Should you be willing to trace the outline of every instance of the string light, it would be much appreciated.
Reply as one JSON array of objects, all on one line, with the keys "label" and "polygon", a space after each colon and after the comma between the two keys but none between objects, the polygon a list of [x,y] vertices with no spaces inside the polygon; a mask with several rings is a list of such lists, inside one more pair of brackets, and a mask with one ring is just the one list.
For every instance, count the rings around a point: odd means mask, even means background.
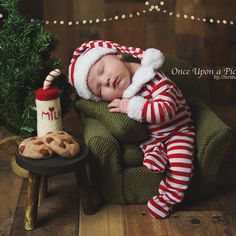
[{"label": "string light", "polygon": [[[227,25],[231,25],[231,26],[235,25],[235,21],[233,20],[228,20],[230,21],[217,19],[212,18],[208,18],[204,17],[203,18],[197,17],[193,15],[190,16],[190,17],[186,14],[182,15],[179,13],[177,13],[174,15],[172,11],[169,11],[163,8],[162,13],[168,13],[169,16],[174,16],[177,18],[182,18],[182,16],[185,20],[187,20],[189,19],[193,21],[196,20],[199,22],[203,21],[202,22],[206,23],[208,22],[212,24],[216,22],[218,24],[220,24],[222,21],[222,24]],[[156,5],[155,7],[156,11],[160,12],[160,10],[159,6]],[[164,5],[164,1],[162,1],[159,3],[161,7],[162,6]],[[146,5],[150,5],[147,3],[146,1]]]},{"label": "string light", "polygon": [[[158,5],[151,5],[149,1],[145,1],[144,6],[147,8],[140,11],[133,12],[126,14],[116,15],[112,17],[98,19],[100,18],[86,20],[88,19],[72,21],[65,22],[64,20],[51,20],[53,21],[46,20],[42,21],[47,25],[52,24],[56,25],[56,24],[72,26],[75,25],[77,26],[81,24],[85,25],[88,24],[96,24],[109,22],[114,21],[123,20],[129,18],[138,17],[142,15],[143,14],[148,14],[148,12],[152,12],[155,10],[159,13],[167,14],[170,16],[175,17],[179,19],[182,18],[186,20],[189,20],[207,23],[208,22],[212,24],[214,23],[233,26],[235,25],[235,20],[217,19],[206,17],[200,18],[202,17],[197,17],[193,15],[189,16],[186,14],[181,15],[178,11],[175,15],[173,12],[166,9],[160,9],[165,5],[165,1],[158,1]],[[0,15],[0,20],[5,17],[4,16],[1,12]],[[34,22],[34,18],[29,21]]]}]

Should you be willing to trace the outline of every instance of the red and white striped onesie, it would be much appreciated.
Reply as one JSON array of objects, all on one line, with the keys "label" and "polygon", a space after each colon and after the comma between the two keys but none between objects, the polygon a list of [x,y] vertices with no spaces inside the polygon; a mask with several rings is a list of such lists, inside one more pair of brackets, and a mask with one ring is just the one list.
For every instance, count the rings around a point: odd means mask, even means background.
[{"label": "red and white striped onesie", "polygon": [[[131,100],[128,110],[128,116],[142,122],[147,122],[147,126],[149,131],[149,139],[140,145],[144,155],[143,165],[149,170],[153,172],[160,173],[166,171],[166,176],[161,182],[159,188],[159,196],[155,196],[148,201],[148,210],[150,214],[156,218],[165,218],[170,212],[174,204],[181,202],[183,200],[184,194],[189,185],[193,170],[193,155],[195,130],[191,116],[191,111],[178,87],[167,77],[163,73],[158,71],[155,76],[144,84],[141,89]],[[137,114],[140,109],[141,113]],[[140,75],[138,79],[140,80]]]},{"label": "red and white striped onesie", "polygon": [[101,40],[95,40],[83,44],[75,50],[71,62],[69,73],[70,82],[76,89],[79,95],[86,99],[101,100],[93,94],[92,94],[87,85],[88,73],[90,67],[101,57],[107,54],[113,53],[118,54],[125,53],[139,59],[141,65],[132,76],[130,85],[125,90],[122,97],[129,99],[127,114],[129,117],[139,121],[148,123],[149,139],[140,146],[144,153],[143,165],[149,170],[158,173],[166,171],[166,177],[161,181],[159,189],[160,196],[154,196],[148,203],[148,209],[151,215],[157,218],[163,218],[168,215],[173,205],[183,200],[184,194],[189,185],[193,167],[192,165],[193,151],[195,132],[190,110],[181,92],[175,84],[162,73],[158,71],[164,62],[164,56],[158,49],[150,48],[144,51],[139,48],[122,46],[114,42]]}]

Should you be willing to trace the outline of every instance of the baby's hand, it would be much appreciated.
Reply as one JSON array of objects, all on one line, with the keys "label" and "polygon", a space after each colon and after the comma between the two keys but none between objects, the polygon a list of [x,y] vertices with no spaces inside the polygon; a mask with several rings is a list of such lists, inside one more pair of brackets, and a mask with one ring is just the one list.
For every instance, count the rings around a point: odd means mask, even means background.
[{"label": "baby's hand", "polygon": [[128,113],[128,108],[129,100],[131,99],[122,98],[124,99],[114,99],[108,106],[110,112],[118,112],[126,114]]}]

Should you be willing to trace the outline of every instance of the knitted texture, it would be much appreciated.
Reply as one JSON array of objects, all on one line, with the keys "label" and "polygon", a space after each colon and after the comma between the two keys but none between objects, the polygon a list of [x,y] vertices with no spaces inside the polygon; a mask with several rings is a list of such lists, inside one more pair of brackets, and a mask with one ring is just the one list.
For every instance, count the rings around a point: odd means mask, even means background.
[{"label": "knitted texture", "polygon": [[[219,176],[219,171],[222,165],[224,159],[233,149],[233,141],[234,141],[232,129],[228,126],[205,104],[199,100],[192,100],[190,105],[194,120],[196,129],[196,139],[195,164],[195,171],[189,191],[186,197],[188,198],[189,195],[194,195],[194,197],[201,197],[208,194],[217,187],[217,184]],[[198,190],[197,186],[202,186]]]},{"label": "knitted texture", "polygon": [[94,118],[98,120],[106,126],[110,131],[114,137],[123,142],[135,143],[139,143],[147,138],[147,132],[145,128],[145,125],[127,117],[127,115],[119,113],[113,113],[109,112],[107,107],[108,103],[103,101],[97,102],[83,99],[79,99],[75,104],[75,108],[80,112],[84,113],[86,116]]},{"label": "knitted texture", "polygon": [[123,158],[122,159],[124,168],[129,167],[131,167],[142,166],[142,162],[144,157],[142,150],[136,145],[126,144],[122,144],[121,147],[123,151],[122,154]]},{"label": "knitted texture", "polygon": [[143,204],[147,202],[151,197],[158,194],[158,186],[160,182],[164,175],[165,174],[158,174],[150,172],[146,169],[143,167],[135,167],[133,168],[126,168],[123,173],[124,179],[124,194],[126,202],[132,204]]},{"label": "knitted texture", "polygon": [[123,181],[121,165],[120,163],[121,153],[120,147],[118,142],[104,126],[99,122],[90,118],[86,118],[88,119],[83,120],[84,136],[85,142],[88,146],[92,154],[93,162],[96,164],[99,178],[95,184],[100,186],[101,191],[103,196],[105,200],[112,202],[121,203],[125,203],[123,192]]}]

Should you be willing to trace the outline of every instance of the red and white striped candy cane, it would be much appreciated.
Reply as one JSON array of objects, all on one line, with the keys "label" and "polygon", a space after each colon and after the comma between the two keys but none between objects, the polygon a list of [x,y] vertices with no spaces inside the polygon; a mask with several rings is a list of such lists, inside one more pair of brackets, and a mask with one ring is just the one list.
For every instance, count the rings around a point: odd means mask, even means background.
[{"label": "red and white striped candy cane", "polygon": [[43,85],[43,89],[48,89],[50,86],[55,77],[59,76],[61,73],[62,72],[58,69],[54,69],[56,70],[51,71],[46,78]]}]

